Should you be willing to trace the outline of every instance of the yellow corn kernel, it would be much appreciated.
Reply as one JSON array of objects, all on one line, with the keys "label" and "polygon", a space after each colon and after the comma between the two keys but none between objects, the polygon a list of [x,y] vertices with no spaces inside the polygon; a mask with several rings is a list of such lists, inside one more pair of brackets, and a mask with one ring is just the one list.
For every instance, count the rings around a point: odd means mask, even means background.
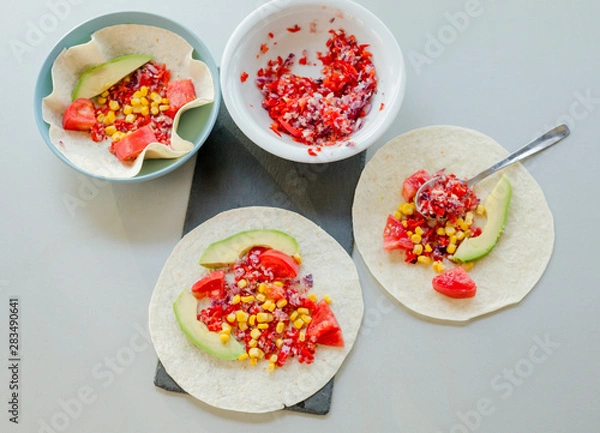
[{"label": "yellow corn kernel", "polygon": [[110,110],[115,111],[119,110],[120,106],[119,102],[115,100],[111,100],[109,103],[109,106]]},{"label": "yellow corn kernel", "polygon": [[300,317],[304,323],[309,324],[312,320],[313,319],[309,316],[304,314]]},{"label": "yellow corn kernel", "polygon": [[105,128],[105,132],[108,136],[112,136],[117,130],[115,126],[113,125],[112,125]]},{"label": "yellow corn kernel", "polygon": [[456,232],[456,231],[455,227],[451,226],[446,226],[444,230],[445,230],[445,234],[448,236],[454,235]]},{"label": "yellow corn kernel", "polygon": [[464,223],[464,219],[461,217],[460,217],[456,220],[455,225],[458,226],[459,226]]},{"label": "yellow corn kernel", "polygon": [[291,257],[293,257],[295,261],[299,264],[302,264],[302,259],[300,255],[299,254],[295,254]]},{"label": "yellow corn kernel", "polygon": [[141,105],[145,106],[149,106],[150,103],[147,98],[143,97],[139,99],[141,100],[140,101]]},{"label": "yellow corn kernel", "polygon": [[256,314],[256,319],[258,323],[265,323],[269,321],[269,314],[264,312],[260,312]]},{"label": "yellow corn kernel", "polygon": [[275,369],[275,363],[271,362],[268,365],[268,372],[272,373]]},{"label": "yellow corn kernel", "polygon": [[106,104],[107,100],[107,98],[103,97],[98,97],[96,100],[99,105],[103,105]]},{"label": "yellow corn kernel", "polygon": [[394,211],[396,212],[393,212],[393,217],[398,220],[400,220],[402,218],[402,214],[398,211]]},{"label": "yellow corn kernel", "polygon": [[149,89],[147,86],[142,86],[139,91],[140,91],[141,96],[145,97],[146,96],[148,95]]},{"label": "yellow corn kernel", "polygon": [[239,322],[247,322],[249,318],[249,314],[247,312],[240,310],[236,312],[236,320]]},{"label": "yellow corn kernel", "polygon": [[226,318],[226,320],[231,323],[232,323],[236,321],[236,314],[232,312]]},{"label": "yellow corn kernel", "polygon": [[293,311],[291,315],[290,316],[290,320],[292,321],[296,320],[299,314],[297,311]]},{"label": "yellow corn kernel", "polygon": [[111,125],[115,122],[114,121],[116,118],[114,111],[109,111],[105,116],[103,123],[106,125]]},{"label": "yellow corn kernel", "polygon": [[142,114],[144,116],[148,116],[150,112],[149,108],[147,106],[143,106],[141,110],[140,109],[140,114]]},{"label": "yellow corn kernel", "polygon": [[256,300],[260,302],[264,302],[266,300],[266,296],[262,293],[258,293],[256,296]]},{"label": "yellow corn kernel", "polygon": [[304,342],[306,338],[306,333],[305,331],[301,331],[300,333],[299,331],[299,335],[298,337],[299,341]]},{"label": "yellow corn kernel", "polygon": [[258,357],[259,359],[263,359],[265,355],[265,354],[259,347],[258,352]]},{"label": "yellow corn kernel", "polygon": [[[266,292],[267,287],[265,283],[260,283],[258,286],[258,292],[261,293],[261,294]],[[264,299],[263,300],[264,302]]]},{"label": "yellow corn kernel", "polygon": [[422,236],[424,234],[424,230],[420,227],[418,226],[417,228],[416,226],[415,233],[418,235]]},{"label": "yellow corn kernel", "polygon": [[307,308],[301,307],[302,308],[298,308],[297,310],[299,314],[309,314],[309,310]]},{"label": "yellow corn kernel", "polygon": [[407,236],[411,237],[413,234],[413,232],[411,231],[407,231]]},{"label": "yellow corn kernel", "polygon": [[465,233],[462,231],[457,231],[456,235],[456,239],[459,241],[464,239],[465,237]]},{"label": "yellow corn kernel", "polygon": [[222,343],[226,343],[228,342],[230,338],[230,334],[226,333],[220,333],[219,337]]},{"label": "yellow corn kernel", "polygon": [[273,284],[278,287],[283,287],[284,285],[284,283],[280,281],[275,281]]},{"label": "yellow corn kernel", "polygon": [[162,103],[163,104],[169,104],[169,99],[165,97],[164,98],[163,97],[161,101]]},{"label": "yellow corn kernel", "polygon": [[136,105],[138,106],[133,106],[133,113],[135,114],[139,114],[143,111],[142,110],[144,107],[140,105]]},{"label": "yellow corn kernel", "polygon": [[139,106],[141,105],[141,101],[138,95],[137,97],[135,93],[134,92],[134,96],[131,98],[130,102],[133,107]]},{"label": "yellow corn kernel", "polygon": [[313,293],[311,293],[306,297],[313,302],[317,302],[317,296]]},{"label": "yellow corn kernel", "polygon": [[416,244],[418,244],[420,243],[422,239],[421,235],[415,234],[414,233],[411,237],[411,241]]},{"label": "yellow corn kernel", "polygon": [[421,255],[423,251],[423,246],[420,244],[416,244],[415,246],[414,244],[413,251],[412,249],[413,254],[417,255]]},{"label": "yellow corn kernel", "polygon": [[252,366],[256,366],[257,364],[257,359],[255,358],[250,358],[250,365]]},{"label": "yellow corn kernel", "polygon": [[297,319],[293,321],[293,326],[298,329],[301,329],[304,325],[304,321],[300,318]]},{"label": "yellow corn kernel", "polygon": [[250,346],[252,348],[257,347],[258,343],[259,342],[255,339],[251,339],[250,341],[249,339],[248,346]]},{"label": "yellow corn kernel", "polygon": [[401,222],[404,228],[407,228],[408,226],[408,221],[406,220],[405,220],[401,221]]},{"label": "yellow corn kernel", "polygon": [[485,216],[486,212],[486,209],[484,205],[483,204],[479,204],[476,208],[476,211],[475,211],[478,216]]},{"label": "yellow corn kernel", "polygon": [[241,361],[243,361],[249,358],[249,355],[246,353],[244,353],[239,356],[238,357],[237,359]]},{"label": "yellow corn kernel", "polygon": [[125,122],[128,123],[133,123],[135,120],[136,116],[133,114],[127,114],[125,118]]},{"label": "yellow corn kernel", "polygon": [[332,301],[332,299],[327,295],[326,294],[323,298],[324,301],[328,304],[330,304]]},{"label": "yellow corn kernel", "polygon": [[279,299],[276,303],[277,308],[284,308],[287,304],[288,303],[287,300],[282,298],[283,299]]},{"label": "yellow corn kernel", "polygon": [[120,131],[117,131],[111,135],[111,140],[115,142],[119,141],[120,140],[126,136],[127,134],[124,133]]},{"label": "yellow corn kernel", "polygon": [[469,227],[469,226],[470,225],[465,222],[464,222],[460,225],[460,229],[464,231],[467,231]]},{"label": "yellow corn kernel", "polygon": [[167,111],[169,109],[169,105],[163,104],[159,106],[159,110],[162,111]]},{"label": "yellow corn kernel", "polygon": [[157,107],[151,107],[150,110],[151,114],[154,115],[158,115],[160,111],[159,110]]},{"label": "yellow corn kernel", "polygon": [[430,258],[428,256],[420,255],[417,260],[418,260],[419,263],[425,264],[429,264],[430,262]]},{"label": "yellow corn kernel", "polygon": [[250,303],[254,301],[255,297],[253,295],[249,295],[247,296],[243,296],[241,297],[241,301],[245,303]]},{"label": "yellow corn kernel", "polygon": [[474,262],[467,262],[469,263],[464,263],[460,265],[467,271],[471,270],[473,268],[474,264]]},{"label": "yellow corn kernel", "polygon": [[253,314],[249,317],[248,323],[252,326],[254,326],[256,322],[256,316],[257,315]]},{"label": "yellow corn kernel", "polygon": [[426,244],[424,248],[426,252],[432,252],[433,250],[433,249],[429,243],[427,244]]},{"label": "yellow corn kernel", "polygon": [[470,229],[466,229],[468,230],[465,230],[465,237],[467,237],[467,238],[471,236],[472,233]]},{"label": "yellow corn kernel", "polygon": [[449,241],[451,245],[455,245],[457,241],[457,237],[456,235],[452,235],[449,237]]},{"label": "yellow corn kernel", "polygon": [[456,251],[456,247],[457,248],[455,244],[451,244],[446,247],[446,251],[448,254],[452,254]]},{"label": "yellow corn kernel", "polygon": [[101,97],[107,98],[109,95],[109,93],[107,89],[106,91],[102,92]]},{"label": "yellow corn kernel", "polygon": [[275,302],[270,301],[272,302],[269,304],[269,308],[267,310],[271,312],[274,312],[277,306],[276,306]]},{"label": "yellow corn kernel", "polygon": [[230,333],[232,328],[231,327],[229,324],[224,322],[221,326],[222,328],[222,332]]},{"label": "yellow corn kernel", "polygon": [[406,215],[412,215],[414,212],[414,208],[415,210],[414,204],[410,203],[406,203],[402,205],[402,207],[401,212]]},{"label": "yellow corn kernel", "polygon": [[123,108],[123,113],[126,115],[133,113],[133,107],[130,105],[125,105]]},{"label": "yellow corn kernel", "polygon": [[234,296],[232,300],[232,304],[235,305],[239,304],[241,302],[241,298],[239,294],[234,295]]},{"label": "yellow corn kernel", "polygon": [[247,287],[247,280],[243,279],[240,279],[237,283],[238,287],[242,289],[243,289]]},{"label": "yellow corn kernel", "polygon": [[277,348],[281,348],[283,345],[283,339],[279,338],[280,339],[276,339],[275,344]]},{"label": "yellow corn kernel", "polygon": [[103,121],[105,117],[103,113],[100,113],[96,118],[98,122],[103,122]]},{"label": "yellow corn kernel", "polygon": [[238,328],[242,331],[246,331],[248,328],[248,323],[246,322],[239,322],[238,324]]},{"label": "yellow corn kernel", "polygon": [[267,299],[261,306],[264,310],[270,310],[270,308],[273,303],[271,300]]},{"label": "yellow corn kernel", "polygon": [[269,362],[274,363],[276,363],[278,359],[278,358],[277,354],[272,354],[269,358]]},{"label": "yellow corn kernel", "polygon": [[251,358],[258,358],[259,356],[259,350],[261,350],[256,347],[253,347],[248,350],[248,353]]},{"label": "yellow corn kernel", "polygon": [[439,227],[440,228],[437,228],[436,232],[439,236],[443,236],[447,233],[445,233],[445,229],[443,227]]},{"label": "yellow corn kernel", "polygon": [[161,102],[162,98],[161,95],[156,92],[152,92],[150,95],[150,99],[155,102],[157,103]]},{"label": "yellow corn kernel", "polygon": [[257,328],[260,330],[264,330],[269,328],[269,324],[267,323],[261,323],[257,325]]},{"label": "yellow corn kernel", "polygon": [[471,211],[467,212],[467,213],[465,217],[465,223],[468,223],[466,224],[471,225],[473,223],[474,219],[474,215]]},{"label": "yellow corn kernel", "polygon": [[285,328],[285,323],[283,322],[278,322],[277,326],[276,327],[276,332],[278,333],[282,333]]},{"label": "yellow corn kernel", "polygon": [[437,261],[437,260],[433,262],[433,270],[438,273],[442,273],[445,269],[445,268],[444,264],[440,261]]}]

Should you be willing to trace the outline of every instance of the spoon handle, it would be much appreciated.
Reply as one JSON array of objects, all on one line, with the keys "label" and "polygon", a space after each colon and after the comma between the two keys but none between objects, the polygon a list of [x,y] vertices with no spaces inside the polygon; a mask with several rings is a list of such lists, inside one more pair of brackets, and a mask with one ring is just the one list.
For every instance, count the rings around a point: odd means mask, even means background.
[{"label": "spoon handle", "polygon": [[520,161],[528,157],[545,149],[567,137],[570,133],[569,128],[563,124],[552,129],[533,141],[527,144],[500,161],[483,171],[467,181],[467,185],[470,187],[486,177],[512,164]]}]

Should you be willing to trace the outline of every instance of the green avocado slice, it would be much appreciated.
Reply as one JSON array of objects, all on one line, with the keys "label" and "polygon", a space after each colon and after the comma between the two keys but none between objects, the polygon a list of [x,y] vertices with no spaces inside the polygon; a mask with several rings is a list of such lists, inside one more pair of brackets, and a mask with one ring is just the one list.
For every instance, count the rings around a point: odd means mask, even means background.
[{"label": "green avocado slice", "polygon": [[216,268],[226,266],[233,263],[254,246],[262,246],[276,249],[292,256],[301,254],[297,241],[291,236],[279,230],[267,229],[257,229],[240,232],[222,240],[209,245],[200,258],[199,264],[205,267],[212,268]]},{"label": "green avocado slice", "polygon": [[118,57],[108,62],[99,65],[84,72],[81,76],[73,92],[72,97],[73,101],[79,98],[91,98],[97,96],[152,59],[153,57],[149,55],[137,54],[131,54]]},{"label": "green avocado slice", "polygon": [[503,232],[508,214],[512,193],[512,187],[508,178],[503,175],[486,199],[485,206],[487,214],[487,220],[484,228],[482,232],[478,237],[465,239],[460,245],[453,256],[453,260],[460,262],[468,262],[476,260],[488,254],[494,247]]},{"label": "green avocado slice", "polygon": [[208,353],[224,360],[236,360],[241,354],[245,353],[245,346],[232,337],[225,343],[222,342],[218,333],[212,332],[201,322],[197,318],[198,301],[189,290],[184,289],[173,304],[173,309],[178,323],[181,329],[191,342]]}]

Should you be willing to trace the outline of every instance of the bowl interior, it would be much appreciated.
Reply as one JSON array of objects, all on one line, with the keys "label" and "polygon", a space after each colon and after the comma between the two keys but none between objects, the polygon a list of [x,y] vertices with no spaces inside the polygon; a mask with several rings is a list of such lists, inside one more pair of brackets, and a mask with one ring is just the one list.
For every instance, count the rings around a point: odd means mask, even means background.
[{"label": "bowl interior", "polygon": [[[194,33],[177,23],[163,17],[141,12],[118,12],[101,16],[90,20],[76,27],[64,36],[54,47],[43,64],[37,79],[34,97],[34,107],[37,125],[42,136],[52,151],[65,163],[78,171],[90,176],[102,179],[119,182],[134,182],[152,179],[168,173],[184,163],[198,150],[207,138],[215,123],[219,111],[220,99],[220,86],[217,66],[207,47]],[[206,63],[212,75],[215,93],[214,102],[188,111],[182,115],[177,132],[184,138],[194,143],[194,150],[177,159],[146,160],[140,172],[132,178],[120,179],[106,178],[94,175],[78,167],[71,162],[51,143],[49,135],[49,125],[42,119],[42,99],[53,91],[51,70],[56,58],[64,49],[90,41],[92,33],[105,27],[120,24],[141,24],[164,28],[181,36],[194,48],[192,57]]]},{"label": "bowl interior", "polygon": [[[395,117],[401,104],[404,91],[405,72],[402,54],[394,37],[380,20],[361,6],[347,1],[303,2],[291,0],[268,3],[246,18],[238,27],[230,39],[224,53],[221,75],[225,103],[234,120],[249,138],[264,149],[284,158],[304,162],[322,162],[342,159],[364,150],[380,136]],[[371,100],[372,109],[364,120],[363,127],[353,134],[348,142],[340,145],[324,147],[317,157],[309,156],[307,146],[294,141],[288,136],[277,137],[269,128],[272,121],[261,105],[263,97],[255,83],[257,71],[279,55],[285,59],[291,52],[296,56],[292,72],[296,74],[315,78],[320,76],[322,64],[317,57],[317,52],[325,52],[331,29],[344,29],[347,34],[354,35],[359,43],[369,44],[378,79],[378,90]],[[307,65],[299,65],[298,61],[303,55],[307,54]],[[240,77],[244,72],[250,76],[243,83]],[[298,32],[290,32],[296,26],[301,27]]]}]

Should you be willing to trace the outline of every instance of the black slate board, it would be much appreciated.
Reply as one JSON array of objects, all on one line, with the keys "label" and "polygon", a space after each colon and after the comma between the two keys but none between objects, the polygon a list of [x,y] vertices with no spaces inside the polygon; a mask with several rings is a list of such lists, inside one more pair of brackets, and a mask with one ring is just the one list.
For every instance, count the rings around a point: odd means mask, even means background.
[{"label": "black slate board", "polygon": [[[351,210],[355,188],[365,163],[365,152],[339,162],[323,164],[308,164],[291,162],[272,155],[255,145],[239,130],[222,103],[216,124],[211,134],[198,153],[184,227],[183,235],[220,212],[235,208],[249,206],[267,206],[283,208],[302,214],[320,226],[332,236],[351,254],[353,245]],[[333,387],[333,377],[322,389],[306,400],[285,409],[313,414],[323,415],[329,412]],[[156,386],[172,392],[185,393],[168,374],[159,360],[154,381]]]}]

